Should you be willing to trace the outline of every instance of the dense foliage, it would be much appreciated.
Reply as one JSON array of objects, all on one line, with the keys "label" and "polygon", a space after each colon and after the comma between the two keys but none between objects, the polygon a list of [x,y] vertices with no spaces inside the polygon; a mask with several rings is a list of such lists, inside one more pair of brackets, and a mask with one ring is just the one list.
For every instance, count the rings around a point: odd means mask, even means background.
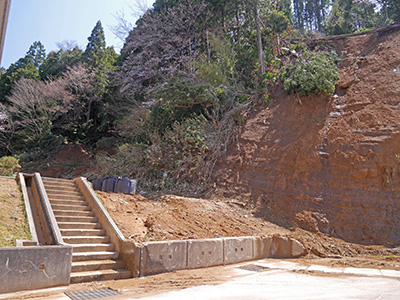
[{"label": "dense foliage", "polygon": [[[217,159],[226,152],[235,124],[243,123],[252,104],[269,99],[269,84],[281,80],[284,90],[299,96],[333,92],[338,70],[328,54],[314,52],[299,44],[291,44],[289,38],[316,33],[331,35],[366,30],[400,20],[400,5],[398,0],[292,0],[156,0],[152,9],[143,14],[129,33],[119,56],[112,47],[107,47],[101,21],[97,22],[90,35],[85,49],[81,49],[73,43],[66,41],[60,44],[60,49],[46,54],[44,46],[39,42],[33,43],[26,55],[0,74],[0,137],[1,155],[31,154],[20,157],[37,157],[36,153],[53,148],[63,141],[81,142],[98,149],[114,148],[114,155],[98,155],[97,175],[126,175],[144,179],[148,187],[171,188],[188,187],[201,189],[210,177]],[[120,25],[125,27],[117,33],[126,31],[127,21]]]},{"label": "dense foliage", "polygon": [[284,88],[289,94],[294,93],[299,96],[310,95],[322,93],[328,94],[334,92],[335,88],[335,84],[339,79],[337,72],[338,70],[329,55],[323,54],[313,54],[305,51],[296,61],[296,62],[287,67],[282,68],[282,73],[281,77],[284,83]]}]

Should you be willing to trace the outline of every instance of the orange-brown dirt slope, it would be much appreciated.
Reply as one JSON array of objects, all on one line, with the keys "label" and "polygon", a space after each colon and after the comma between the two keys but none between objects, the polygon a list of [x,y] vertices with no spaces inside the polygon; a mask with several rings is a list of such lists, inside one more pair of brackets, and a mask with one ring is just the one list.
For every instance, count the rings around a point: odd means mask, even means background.
[{"label": "orange-brown dirt slope", "polygon": [[356,243],[396,245],[400,243],[400,52],[400,31],[349,38],[336,43],[336,47],[344,59],[341,63],[340,76],[335,95],[308,97],[301,98],[302,104],[278,89],[274,93],[272,103],[262,108],[258,107],[237,134],[237,140],[232,144],[228,153],[218,164],[215,179],[219,194],[228,197],[244,195],[259,207],[259,211],[265,218],[285,226],[298,226],[311,231],[318,231]]}]

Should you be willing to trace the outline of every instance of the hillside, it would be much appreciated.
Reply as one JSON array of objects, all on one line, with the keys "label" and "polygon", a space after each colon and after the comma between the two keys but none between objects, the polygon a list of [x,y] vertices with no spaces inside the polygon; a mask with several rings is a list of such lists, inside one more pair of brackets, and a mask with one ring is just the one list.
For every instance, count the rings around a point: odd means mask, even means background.
[{"label": "hillside", "polygon": [[[243,126],[236,127],[234,135],[234,141],[229,147],[228,153],[218,161],[213,177],[216,186],[210,190],[209,197],[220,199],[224,197],[251,209],[254,216],[288,228],[298,227],[313,232],[318,232],[350,242],[368,244],[398,245],[400,237],[399,209],[400,169],[400,138],[399,133],[400,107],[400,32],[395,30],[390,32],[339,39],[334,44],[342,59],[340,63],[340,80],[333,95],[325,96],[301,97],[301,103],[293,96],[289,96],[277,85],[272,92],[273,102],[255,107]],[[79,145],[70,143],[61,146],[59,151],[45,161],[22,165],[25,172],[40,171],[43,176],[63,177],[90,176],[99,159]]]},{"label": "hillside", "polygon": [[217,188],[216,194],[230,198],[234,197],[254,204],[267,220],[288,227],[295,226],[314,232],[319,232],[356,243],[394,245],[400,242],[400,86],[400,32],[379,33],[340,40],[334,44],[343,59],[340,64],[340,80],[337,84],[335,94],[328,96],[301,97],[301,103],[277,87],[272,95],[273,103],[255,109],[243,127],[237,130],[236,137],[227,154],[218,164],[214,177]]}]

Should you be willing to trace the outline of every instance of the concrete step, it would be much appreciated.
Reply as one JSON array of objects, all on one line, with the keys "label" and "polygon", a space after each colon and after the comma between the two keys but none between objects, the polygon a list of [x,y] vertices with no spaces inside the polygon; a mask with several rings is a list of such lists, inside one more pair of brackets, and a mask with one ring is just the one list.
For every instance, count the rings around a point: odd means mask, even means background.
[{"label": "concrete step", "polygon": [[110,237],[108,236],[64,236],[63,239],[64,242],[70,244],[108,244],[110,241]]},{"label": "concrete step", "polygon": [[73,244],[73,252],[74,254],[80,252],[93,252],[110,251],[114,251],[115,249],[115,245],[110,243],[111,244]]},{"label": "concrete step", "polygon": [[78,216],[71,215],[67,216],[56,216],[57,223],[58,222],[76,222],[81,223],[92,222],[96,223],[98,220],[98,218],[93,216]]},{"label": "concrete step", "polygon": [[111,280],[122,279],[126,279],[131,277],[131,271],[126,269],[120,269],[116,270],[110,269],[106,269],[108,270],[103,270],[84,272],[77,272],[71,273],[71,283],[79,283],[91,281]]},{"label": "concrete step", "polygon": [[61,190],[48,190],[46,187],[46,191],[49,198],[60,196],[67,197],[67,198],[76,197],[80,198],[84,196],[78,191],[76,192],[72,192]]},{"label": "concrete step", "polygon": [[64,205],[69,205],[86,206],[89,204],[84,200],[58,200],[52,199],[50,198],[49,200],[51,204]]},{"label": "concrete step", "polygon": [[101,229],[101,223],[95,222],[89,223],[67,222],[58,222],[58,225],[60,229]]},{"label": "concrete step", "polygon": [[47,192],[51,192],[60,191],[76,193],[77,191],[79,194],[79,190],[78,188],[75,184],[70,186],[62,186],[50,184],[44,184]]},{"label": "concrete step", "polygon": [[53,206],[52,204],[52,209],[54,210],[58,210],[75,211],[91,211],[90,207],[89,206],[77,205],[66,205],[54,204]]},{"label": "concrete step", "polygon": [[125,268],[125,261],[121,260],[96,260],[92,261],[85,261],[73,262],[72,261],[71,272],[81,272],[98,270],[111,269],[121,269]]},{"label": "concrete step", "polygon": [[48,194],[48,198],[52,200],[65,200],[78,201],[82,201],[86,199],[82,196],[84,195],[69,195],[61,193],[57,194]]},{"label": "concrete step", "polygon": [[61,234],[63,237],[66,236],[104,236],[106,235],[106,231],[103,229],[60,229]]},{"label": "concrete step", "polygon": [[104,260],[108,260],[117,259],[119,258],[119,252],[113,251],[101,251],[99,252],[79,252],[73,253],[72,257],[72,261],[74,262],[81,261]]},{"label": "concrete step", "polygon": [[54,214],[56,217],[59,216],[70,216],[72,215],[77,216],[93,216],[95,215],[93,211],[78,211],[60,210],[55,210],[53,209]]},{"label": "concrete step", "polygon": [[72,180],[61,179],[55,178],[46,177],[42,177],[42,182],[43,180],[44,185],[53,185],[67,187],[76,187],[76,185],[74,181]]}]

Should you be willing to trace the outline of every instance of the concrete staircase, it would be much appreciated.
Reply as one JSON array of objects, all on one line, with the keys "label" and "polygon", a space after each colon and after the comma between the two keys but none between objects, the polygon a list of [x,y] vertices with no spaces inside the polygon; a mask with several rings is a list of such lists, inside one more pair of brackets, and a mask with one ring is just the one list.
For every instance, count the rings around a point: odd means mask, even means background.
[{"label": "concrete staircase", "polygon": [[73,180],[68,180],[43,177],[42,179],[62,236],[65,243],[69,244],[73,246],[73,251],[71,277],[71,283],[78,283],[90,281],[107,280],[129,278],[131,275],[131,271],[125,268],[125,261],[119,259],[119,252],[115,251],[115,245],[110,242],[110,237],[106,235],[105,231],[76,185]]}]

